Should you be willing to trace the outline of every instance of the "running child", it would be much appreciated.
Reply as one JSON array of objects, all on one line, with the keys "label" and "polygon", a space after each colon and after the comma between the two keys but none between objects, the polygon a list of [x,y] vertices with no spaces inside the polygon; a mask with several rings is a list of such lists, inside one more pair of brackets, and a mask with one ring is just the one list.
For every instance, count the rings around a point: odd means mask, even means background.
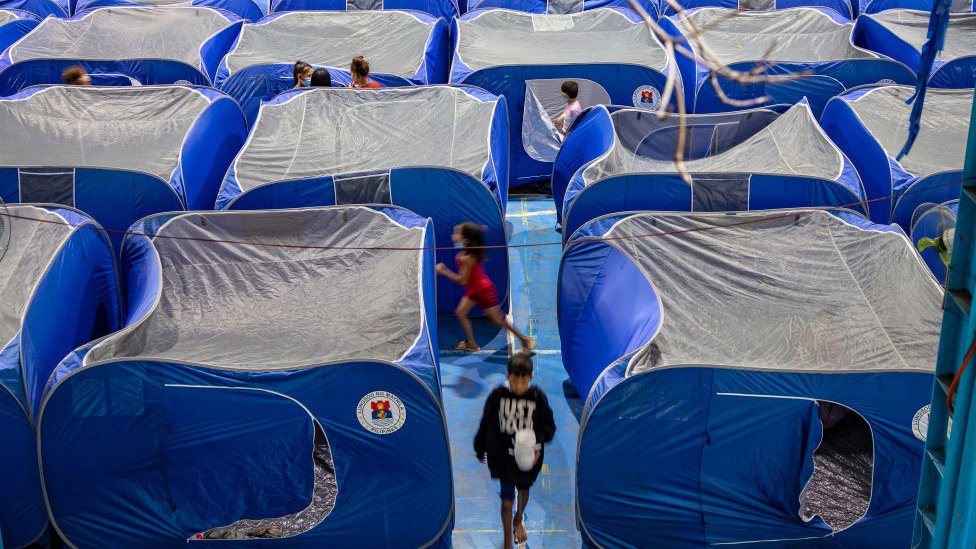
[{"label": "running child", "polygon": [[[486,400],[479,428],[474,440],[474,449],[479,461],[487,462],[491,477],[500,480],[501,514],[504,536],[504,549],[511,549],[514,535],[514,542],[520,544],[526,542],[527,536],[524,526],[524,514],[529,498],[529,492],[542,468],[544,457],[544,444],[552,440],[556,431],[553,415],[546,396],[540,388],[531,384],[534,364],[529,356],[521,353],[510,357],[508,365],[508,383],[491,391]],[[513,508],[516,498],[516,489],[518,502],[513,517]]]},{"label": "running child", "polygon": [[579,87],[576,81],[569,80],[563,82],[561,86],[561,94],[565,103],[564,112],[553,121],[561,126],[561,131],[564,136],[568,134],[573,123],[582,111],[582,108],[578,100]]},{"label": "running child", "polygon": [[454,345],[454,350],[475,351],[481,350],[474,337],[471,323],[467,316],[471,309],[476,305],[482,308],[489,319],[498,326],[504,327],[520,340],[523,352],[530,352],[535,346],[535,341],[517,330],[505,317],[501,312],[495,286],[486,275],[482,264],[485,258],[484,237],[481,228],[474,223],[466,222],[453,227],[452,241],[463,249],[455,257],[457,274],[442,263],[437,264],[436,269],[437,274],[444,276],[465,288],[465,293],[455,311],[458,320],[464,331],[466,339]]}]

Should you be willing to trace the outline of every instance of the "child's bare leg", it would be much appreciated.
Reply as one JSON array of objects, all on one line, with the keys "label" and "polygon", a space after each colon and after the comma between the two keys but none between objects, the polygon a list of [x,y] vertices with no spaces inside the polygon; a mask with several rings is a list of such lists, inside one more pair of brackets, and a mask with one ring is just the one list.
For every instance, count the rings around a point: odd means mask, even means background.
[{"label": "child's bare leg", "polygon": [[495,306],[485,311],[486,314],[491,321],[498,326],[503,327],[510,331],[514,336],[520,340],[523,348],[527,349],[532,347],[532,339],[522,333],[513,325],[507,319],[501,312],[500,306]]},{"label": "child's bare leg", "polygon": [[527,534],[524,527],[524,514],[529,498],[529,489],[519,489],[517,499],[518,503],[513,522],[514,526],[514,543],[519,544],[524,543],[527,539]]},{"label": "child's bare leg", "polygon": [[472,325],[467,315],[474,306],[474,302],[469,298],[465,296],[461,300],[455,311],[457,319],[463,330],[466,338],[465,342],[468,348],[473,349],[479,348],[474,338]]},{"label": "child's bare leg", "polygon": [[504,540],[503,549],[513,549],[513,501],[502,499],[501,506],[502,530],[504,534]]}]

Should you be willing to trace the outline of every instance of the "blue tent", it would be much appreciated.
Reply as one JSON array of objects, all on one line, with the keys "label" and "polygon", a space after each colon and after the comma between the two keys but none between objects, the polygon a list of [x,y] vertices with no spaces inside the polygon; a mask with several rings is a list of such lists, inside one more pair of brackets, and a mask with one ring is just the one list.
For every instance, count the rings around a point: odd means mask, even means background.
[{"label": "blue tent", "polygon": [[583,227],[569,243],[560,268],[557,311],[564,364],[576,389],[585,399],[577,451],[577,515],[585,546],[609,548],[656,547],[720,547],[888,549],[910,545],[940,324],[942,292],[902,232],[890,226],[874,225],[852,213],[806,210],[728,214],[636,214],[603,217]]},{"label": "blue tent", "polygon": [[[908,9],[925,11],[929,13],[933,10],[935,4],[935,0],[860,0],[860,15],[869,14],[880,13],[887,10],[900,9]],[[965,13],[974,11],[974,4],[972,0],[954,0],[949,10],[954,13]]]},{"label": "blue tent", "polygon": [[[904,9],[893,9],[881,13],[864,15],[858,18],[853,37],[855,44],[900,61],[916,71],[920,69],[921,50],[928,39],[930,12]],[[929,79],[930,86],[944,88],[965,88],[971,90],[976,84],[976,13],[949,13],[949,21],[943,49],[936,56]]]},{"label": "blue tent", "polygon": [[[934,240],[943,238],[947,247],[951,250],[953,233],[956,223],[959,201],[955,199],[941,204],[925,203],[919,206],[913,219],[910,233],[913,242],[917,247],[921,238],[928,238]],[[946,265],[940,257],[936,248],[929,247],[920,253],[923,259],[937,280],[941,282],[946,282],[948,270]]]},{"label": "blue tent", "polygon": [[10,9],[0,9],[0,51],[6,50],[9,46],[22,38],[37,26],[40,19],[35,15],[27,11]]},{"label": "blue tent", "polygon": [[782,106],[708,115],[689,115],[684,164],[693,182],[686,184],[673,162],[678,141],[678,118],[661,119],[638,109],[621,109],[612,114],[604,107],[591,108],[578,120],[557,159],[553,177],[553,194],[566,239],[587,221],[606,214],[638,210],[706,212],[825,206],[845,207],[867,211],[862,184],[851,162],[822,132],[805,101],[786,109]]},{"label": "blue tent", "polygon": [[449,21],[458,16],[460,12],[456,0],[271,0],[271,12],[298,11],[350,11],[373,10],[398,10],[419,11]]},{"label": "blue tent", "polygon": [[920,123],[920,132],[909,154],[899,160],[895,159],[907,139],[909,116],[912,106],[905,102],[914,95],[914,87],[883,86],[856,90],[830,101],[821,122],[828,135],[852,160],[863,180],[867,196],[871,201],[871,218],[878,223],[897,223],[908,233],[921,204],[928,202],[939,204],[958,198],[973,99],[973,90],[929,89]]},{"label": "blue tent", "polygon": [[53,0],[0,0],[0,10],[17,11],[23,11],[35,15],[39,20],[48,16],[61,17],[67,17],[69,7],[66,1],[62,4]]},{"label": "blue tent", "polygon": [[[453,266],[455,253],[451,238],[454,226],[468,220],[485,228],[485,244],[494,247],[488,251],[485,272],[497,287],[503,309],[508,300],[509,277],[505,218],[507,195],[507,134],[505,101],[474,87],[431,86],[372,90],[340,88],[312,88],[283,93],[263,106],[249,138],[228,172],[217,201],[217,209],[260,209],[342,204],[386,204],[404,207],[434,220],[438,250],[436,260]],[[453,311],[464,292],[462,287],[442,277],[438,283],[438,311]]]},{"label": "blue tent", "polygon": [[229,12],[249,21],[256,21],[268,14],[268,5],[267,0],[192,0],[186,3],[169,0],[72,0],[75,4],[74,14],[97,8],[112,6],[186,6],[209,7]]},{"label": "blue tent", "polygon": [[561,114],[564,106],[560,87],[565,80],[575,80],[579,86],[579,100],[583,107],[601,104],[632,105],[650,110],[659,109],[667,75],[673,69],[673,60],[641,19],[629,9],[605,8],[569,15],[539,15],[500,9],[471,11],[455,22],[453,37],[455,49],[450,82],[479,86],[499,96],[504,95],[509,103],[510,148],[511,152],[510,181],[513,186],[549,178],[554,159],[563,139],[562,127],[557,128],[552,120]]},{"label": "blue tent", "polygon": [[[538,14],[560,14],[577,13],[588,10],[600,8],[621,8],[632,9],[631,3],[627,0],[469,0],[467,4],[467,11],[499,8]],[[637,0],[639,4],[652,16],[656,17],[658,8],[657,0]]]},{"label": "blue tent", "polygon": [[434,281],[433,231],[430,221],[398,208],[337,207],[271,211],[167,213],[142,220],[126,240],[123,269],[128,285],[126,328],[73,354],[61,364],[46,389],[39,432],[45,494],[57,530],[73,547],[173,548],[180,547],[448,547],[453,523],[453,493],[450,454],[438,378]]},{"label": "blue tent", "polygon": [[370,62],[370,78],[385,87],[443,83],[447,81],[448,61],[448,26],[445,21],[420,12],[390,11],[314,12],[295,12],[274,14],[255,24],[246,24],[217,69],[215,85],[236,99],[241,105],[249,122],[253,124],[262,100],[269,100],[279,93],[294,88],[293,61],[300,59],[314,66],[329,69],[334,87],[350,84],[349,66],[353,56],[362,55]]},{"label": "blue tent", "polygon": [[[769,11],[786,9],[798,7],[805,7],[829,9],[844,18],[853,19],[856,14],[855,9],[850,0],[680,0],[679,3],[684,9],[689,10],[706,7],[712,7],[742,10],[750,10]],[[661,0],[661,13],[666,16],[673,16],[675,12],[667,0]]]},{"label": "blue tent", "polygon": [[47,18],[31,32],[0,55],[0,96],[10,95],[32,85],[61,83],[61,72],[71,65],[80,65],[86,69],[95,85],[186,84],[210,85],[212,76],[228,44],[237,34],[242,21],[228,12],[204,7],[134,7],[117,6],[92,10],[67,19]]},{"label": "blue tent", "polygon": [[[712,79],[716,80],[725,96],[733,100],[747,101],[768,97],[770,103],[793,104],[806,96],[817,118],[829,99],[855,86],[877,83],[914,84],[915,74],[904,64],[856,47],[851,42],[852,23],[832,10],[809,8],[792,8],[773,12],[751,11],[737,13],[723,8],[702,8],[661,21],[675,36],[691,36],[693,26],[709,29],[699,37],[700,45],[694,39],[687,42],[696,55],[695,61],[684,55],[676,55],[685,84],[686,104],[693,105],[696,113],[724,112],[738,108],[725,102],[715,89]],[[701,44],[709,49],[716,62],[731,70],[748,72],[765,63],[772,65],[763,74],[783,79],[779,81],[752,83],[739,83],[721,76],[707,67],[701,58]],[[807,72],[802,78],[794,76],[801,72]]]},{"label": "blue tent", "polygon": [[4,440],[0,457],[0,546],[10,549],[28,546],[39,539],[48,527],[48,515],[43,499],[36,446],[35,427],[44,385],[62,358],[78,346],[118,329],[120,321],[115,266],[110,245],[101,228],[88,217],[75,210],[58,206],[9,205],[0,209],[0,368],[0,439]]},{"label": "blue tent", "polygon": [[6,139],[0,150],[0,199],[9,202],[47,202],[76,207],[86,212],[108,230],[117,250],[125,230],[140,217],[163,211],[213,208],[217,190],[230,162],[244,141],[246,130],[240,110],[232,99],[212,89],[180,86],[140,87],[55,86],[29,89],[0,101],[0,123]]}]

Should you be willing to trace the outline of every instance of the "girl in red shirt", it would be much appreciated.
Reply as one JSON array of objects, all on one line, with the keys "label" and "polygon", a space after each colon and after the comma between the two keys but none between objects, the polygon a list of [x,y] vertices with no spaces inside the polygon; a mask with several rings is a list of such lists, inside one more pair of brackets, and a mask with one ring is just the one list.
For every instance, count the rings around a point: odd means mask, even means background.
[{"label": "girl in red shirt", "polygon": [[454,272],[442,263],[437,264],[435,272],[465,287],[465,292],[455,312],[467,339],[454,345],[454,350],[477,351],[481,349],[475,341],[471,323],[467,316],[473,306],[478,305],[493,323],[505,328],[521,341],[523,352],[530,352],[535,346],[535,341],[517,330],[501,312],[495,286],[485,273],[482,264],[485,258],[484,237],[481,228],[473,223],[465,222],[454,227],[452,240],[462,248],[455,260],[458,272]]}]

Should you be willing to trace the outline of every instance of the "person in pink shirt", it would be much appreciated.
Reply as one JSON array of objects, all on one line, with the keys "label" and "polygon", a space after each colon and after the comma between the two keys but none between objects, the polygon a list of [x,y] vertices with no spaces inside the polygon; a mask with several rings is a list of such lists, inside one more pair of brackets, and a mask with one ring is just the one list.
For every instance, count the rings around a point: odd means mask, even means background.
[{"label": "person in pink shirt", "polygon": [[581,106],[578,100],[578,92],[579,90],[577,82],[570,80],[564,82],[561,86],[562,97],[566,103],[563,114],[556,118],[554,121],[557,125],[561,125],[561,131],[564,136],[568,134],[571,127],[576,118],[578,117],[582,110]]}]

